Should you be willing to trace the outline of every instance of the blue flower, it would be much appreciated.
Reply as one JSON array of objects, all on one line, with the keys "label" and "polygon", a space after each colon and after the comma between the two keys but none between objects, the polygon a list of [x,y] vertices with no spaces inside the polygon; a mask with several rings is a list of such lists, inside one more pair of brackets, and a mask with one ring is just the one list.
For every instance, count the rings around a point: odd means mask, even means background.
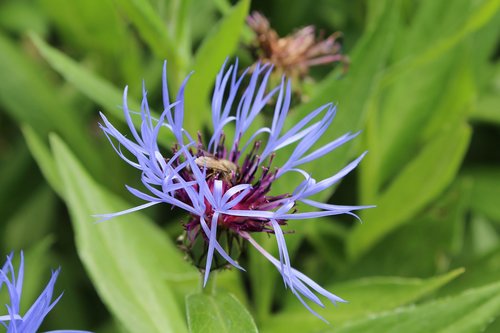
[{"label": "blue flower", "polygon": [[[304,297],[319,305],[324,305],[314,292],[324,296],[334,303],[345,301],[324,289],[305,275],[292,268],[282,228],[288,220],[307,219],[342,214],[356,215],[352,211],[370,206],[341,206],[315,201],[312,196],[333,186],[358,165],[365,153],[328,178],[318,181],[302,169],[302,165],[317,159],[354,138],[358,133],[348,133],[318,148],[312,148],[330,125],[336,113],[335,105],[329,103],[304,116],[297,124],[285,131],[284,127],[291,101],[291,83],[283,78],[277,87],[267,89],[272,66],[258,64],[238,75],[238,64],[222,68],[217,76],[212,101],[212,136],[205,142],[200,133],[196,140],[183,128],[184,110],[184,91],[188,78],[183,83],[175,100],[171,102],[168,91],[165,62],[163,70],[163,111],[158,120],[151,116],[145,88],[140,113],[130,110],[127,104],[127,86],[124,91],[123,100],[124,115],[131,133],[129,138],[118,131],[103,114],[101,127],[118,155],[133,167],[141,171],[141,179],[147,192],[126,186],[132,194],[144,200],[145,204],[117,213],[98,215],[105,220],[162,203],[166,203],[184,210],[189,214],[189,221],[185,223],[187,252],[194,251],[196,241],[204,244],[202,267],[199,262],[195,262],[204,272],[204,283],[206,283],[215,260],[219,256],[238,269],[244,270],[231,255],[232,243],[246,240],[267,258],[281,273],[284,283],[311,312],[318,316],[305,301]],[[269,195],[272,184],[288,173],[294,173],[303,179],[293,192],[276,195]],[[273,257],[251,237],[253,232],[264,232],[275,235],[279,252],[279,260]],[[270,126],[256,129],[256,119],[270,104],[275,106]],[[175,138],[169,156],[157,145],[162,130],[168,131]],[[273,158],[283,147],[293,147],[287,159],[282,166],[272,167]],[[132,119],[134,114],[140,114],[141,124],[139,132],[134,126]],[[298,203],[302,206],[309,206],[311,210],[297,212]],[[243,80],[248,79],[244,88]]]},{"label": "blue flower", "polygon": [[[13,254],[10,254],[0,271],[0,292],[5,284],[10,301],[10,304],[6,304],[7,311],[7,315],[0,315],[0,323],[7,329],[7,333],[36,333],[45,317],[53,308],[62,296],[62,294],[52,301],[53,289],[60,269],[53,271],[49,282],[43,291],[24,316],[20,316],[20,303],[24,273],[24,257],[21,251],[20,265],[16,275],[16,273],[12,262]],[[50,331],[52,332],[65,333],[91,333],[84,331],[64,330]]]}]

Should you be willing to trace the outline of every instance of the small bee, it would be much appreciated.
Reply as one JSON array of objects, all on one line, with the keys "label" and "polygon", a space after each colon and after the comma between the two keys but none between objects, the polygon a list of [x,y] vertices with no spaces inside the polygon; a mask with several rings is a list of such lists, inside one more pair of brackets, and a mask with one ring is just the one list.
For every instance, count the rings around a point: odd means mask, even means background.
[{"label": "small bee", "polygon": [[231,181],[232,175],[233,173],[236,174],[238,173],[238,166],[232,162],[228,160],[222,159],[218,159],[214,157],[206,156],[200,156],[195,159],[195,163],[202,168],[213,171],[206,176],[208,177],[213,176],[217,174],[221,175],[223,179],[229,182]]}]

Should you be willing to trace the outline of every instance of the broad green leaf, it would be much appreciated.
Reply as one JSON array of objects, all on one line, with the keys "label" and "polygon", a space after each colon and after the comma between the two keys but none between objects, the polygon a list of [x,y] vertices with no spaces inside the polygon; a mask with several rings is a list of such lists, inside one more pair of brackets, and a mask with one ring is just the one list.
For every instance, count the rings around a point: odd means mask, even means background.
[{"label": "broad green leaf", "polygon": [[99,186],[87,173],[61,140],[55,136],[51,136],[51,142],[58,169],[64,185],[65,200],[68,206],[76,236],[77,250],[101,298],[109,309],[130,332],[187,332],[179,304],[180,298],[197,285],[198,274],[183,260],[182,256],[175,247],[158,228],[138,212],[106,222],[97,223],[93,214],[114,212],[130,208],[129,206]]},{"label": "broad green leaf", "polygon": [[[221,292],[225,292],[229,293],[233,295],[246,307],[249,305],[248,294],[245,287],[243,283],[243,276],[239,270],[235,269],[228,269],[216,272],[217,284],[217,290]],[[215,272],[210,273],[214,274]]]},{"label": "broad green leaf", "polygon": [[[370,317],[417,301],[437,290],[463,273],[464,269],[457,269],[446,274],[428,279],[389,277],[372,277],[336,284],[326,289],[332,290],[338,295],[347,299],[349,303],[341,304],[335,307],[329,303],[325,303],[326,308],[317,311],[335,327],[352,321]],[[316,332],[326,328],[324,323],[308,312],[299,302],[295,302],[292,306],[263,324],[263,332],[288,332],[291,326],[295,331],[306,332]]]},{"label": "broad green leaf", "polygon": [[57,167],[49,149],[46,145],[34,130],[28,125],[23,125],[22,128],[23,134],[30,151],[33,157],[36,161],[40,169],[46,180],[54,191],[58,193],[61,198],[62,196],[63,186],[59,175],[57,171]]},{"label": "broad green leaf", "polygon": [[[202,44],[197,51],[194,59],[192,68],[194,73],[187,86],[185,99],[186,107],[185,127],[191,134],[201,130],[210,123],[211,117],[208,106],[209,95],[214,84],[216,76],[225,59],[233,54],[238,44],[239,39],[249,8],[250,0],[241,0],[212,30],[204,40]],[[194,114],[198,116],[189,116]]]},{"label": "broad green leaf", "polygon": [[495,283],[481,288],[468,290],[457,296],[402,309],[398,309],[392,312],[375,315],[370,318],[348,323],[338,328],[325,330],[324,332],[341,333],[373,332],[394,333],[398,332],[413,333],[427,332],[440,333],[458,333],[481,332],[500,314],[500,283]]},{"label": "broad green leaf", "polygon": [[442,132],[426,145],[416,156],[399,174],[375,203],[378,207],[365,211],[363,218],[365,223],[356,225],[353,231],[347,239],[347,251],[350,258],[356,259],[366,252],[385,235],[396,228],[419,211],[433,199],[442,192],[445,187],[451,182],[459,167],[468,145],[471,133],[470,128],[464,124],[460,124]]},{"label": "broad green leaf", "polygon": [[250,314],[246,309],[232,294],[224,292],[216,292],[215,294],[201,293],[192,294],[187,296],[186,301],[189,330],[192,333],[223,333],[227,332],[256,333],[258,331],[254,321]]}]

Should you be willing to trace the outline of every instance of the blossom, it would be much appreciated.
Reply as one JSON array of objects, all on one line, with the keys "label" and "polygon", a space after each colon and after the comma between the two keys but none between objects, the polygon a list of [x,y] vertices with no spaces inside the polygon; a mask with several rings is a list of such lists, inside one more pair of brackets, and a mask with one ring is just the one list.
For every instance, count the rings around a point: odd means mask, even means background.
[{"label": "blossom", "polygon": [[256,36],[254,51],[260,61],[273,64],[278,71],[292,77],[304,78],[308,73],[310,67],[335,62],[342,62],[344,66],[344,71],[348,68],[349,61],[348,57],[340,53],[341,47],[337,40],[340,35],[337,31],[325,39],[316,38],[315,27],[311,25],[301,28],[294,33],[281,38],[275,30],[271,28],[269,21],[261,13],[254,11],[247,19],[247,23],[251,29],[255,32]]},{"label": "blossom", "polygon": [[[20,301],[22,293],[23,280],[24,276],[24,257],[21,251],[19,270],[16,273],[12,262],[13,254],[8,255],[5,263],[0,270],[0,292],[5,284],[10,301],[10,304],[6,304],[8,314],[4,315],[0,315],[0,324],[7,329],[7,333],[35,333],[41,325],[43,320],[56,304],[62,296],[62,294],[52,301],[52,298],[54,286],[60,271],[60,269],[53,271],[49,282],[43,291],[24,316],[20,316]],[[84,331],[64,330],[50,331],[52,332],[65,333],[91,333]]]},{"label": "blossom", "polygon": [[[283,78],[277,87],[267,89],[272,67],[266,64],[258,64],[238,75],[238,62],[230,66],[224,65],[217,76],[212,101],[212,135],[206,140],[199,133],[196,140],[183,127],[184,111],[184,92],[188,79],[183,82],[175,100],[171,101],[168,91],[165,62],[163,70],[163,111],[158,119],[152,118],[144,88],[140,114],[141,120],[140,131],[134,127],[132,118],[136,113],[127,108],[127,86],[123,95],[123,110],[131,135],[126,136],[116,129],[102,112],[102,129],[119,156],[131,166],[141,171],[141,179],[146,191],[126,186],[132,194],[144,200],[144,204],[121,212],[99,215],[104,220],[143,209],[157,204],[166,203],[184,210],[189,214],[189,221],[185,223],[187,251],[193,250],[195,243],[203,242],[204,251],[200,262],[194,262],[203,270],[206,284],[216,256],[220,256],[225,262],[239,269],[244,270],[230,253],[234,243],[246,240],[267,258],[282,275],[284,283],[310,311],[317,315],[306,302],[304,298],[324,307],[322,302],[314,292],[324,296],[334,303],[345,301],[324,289],[309,278],[292,267],[282,227],[290,220],[302,220],[341,214],[356,215],[352,212],[369,206],[342,206],[315,201],[312,196],[330,188],[358,165],[365,153],[328,178],[317,181],[303,169],[303,165],[321,157],[354,138],[358,133],[348,133],[318,148],[312,148],[328,129],[336,113],[336,107],[331,103],[314,110],[289,129],[284,130],[291,100],[291,83]],[[300,184],[290,193],[270,195],[272,184],[291,172],[301,179]],[[275,235],[280,259],[275,258],[257,243],[251,235],[257,231]],[[272,120],[269,126],[255,129],[256,120],[272,100],[276,100]],[[169,157],[158,145],[162,128],[175,138]],[[292,148],[287,160],[280,167],[273,167],[274,156],[286,147]],[[311,207],[306,211],[298,211],[298,205]]]}]

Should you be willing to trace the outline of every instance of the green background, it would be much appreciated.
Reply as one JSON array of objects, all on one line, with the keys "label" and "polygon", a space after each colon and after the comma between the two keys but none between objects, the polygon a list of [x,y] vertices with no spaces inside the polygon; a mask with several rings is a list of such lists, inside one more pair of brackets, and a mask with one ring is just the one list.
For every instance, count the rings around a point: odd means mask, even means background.
[{"label": "green background", "polygon": [[[3,0],[0,7],[0,255],[25,249],[26,274],[22,308],[27,308],[49,280],[50,268],[63,267],[56,289],[65,295],[46,319],[43,329],[85,329],[100,332],[488,332],[500,332],[500,198],[500,0],[291,1],[161,0]],[[209,101],[216,73],[227,56],[238,57],[244,65],[252,64],[247,45],[254,38],[244,19],[254,9],[264,13],[281,36],[312,23],[327,35],[342,30],[343,51],[352,62],[346,75],[338,64],[314,68],[303,88],[304,98],[295,101],[288,126],[320,105],[334,101],[339,109],[335,121],[320,143],[328,142],[348,131],[362,130],[362,135],[344,147],[306,166],[316,179],[326,178],[366,150],[370,151],[358,168],[335,189],[317,198],[339,204],[375,204],[377,208],[361,212],[362,223],[346,217],[290,222],[286,237],[293,265],[348,302],[335,307],[330,304],[319,312],[332,323],[327,325],[309,313],[284,286],[274,267],[250,247],[245,262],[247,274],[229,270],[218,273],[209,290],[201,291],[199,273],[185,261],[174,243],[187,216],[165,205],[96,225],[94,214],[115,212],[141,203],[124,189],[124,184],[139,185],[140,175],[117,157],[98,127],[98,111],[103,111],[120,129],[126,129],[121,111],[122,89],[129,84],[129,106],[138,111],[143,79],[153,110],[161,107],[161,66],[167,58],[171,93],[175,93],[187,73],[195,71],[187,87],[185,127],[192,133],[205,128],[210,120]],[[274,237],[257,237],[271,251],[276,252]],[[279,194],[293,190],[288,183],[277,183],[272,189]],[[166,135],[160,145],[168,149],[171,139]]]}]

